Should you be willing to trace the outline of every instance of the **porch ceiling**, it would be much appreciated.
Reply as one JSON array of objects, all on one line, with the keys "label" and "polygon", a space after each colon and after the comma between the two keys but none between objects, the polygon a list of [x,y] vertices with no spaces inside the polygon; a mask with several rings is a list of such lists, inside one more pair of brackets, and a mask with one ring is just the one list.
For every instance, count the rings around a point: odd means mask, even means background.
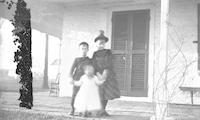
[{"label": "porch ceiling", "polygon": [[[63,17],[65,10],[64,8],[68,6],[91,5],[107,5],[115,3],[130,3],[128,2],[136,3],[140,3],[141,1],[141,0],[26,0],[29,4],[31,8],[32,16],[32,22],[34,27],[39,30],[47,33],[51,34],[60,38],[62,38],[62,33]],[[147,3],[150,2],[161,1],[159,0],[142,0],[142,3],[143,2]]]},{"label": "porch ceiling", "polygon": [[62,38],[62,31],[64,10],[62,5],[58,4],[55,2],[48,2],[52,0],[46,0],[46,2],[42,0],[27,0],[28,6],[30,6],[31,12],[31,17],[32,27],[42,32],[47,33],[54,36],[61,38]]},{"label": "porch ceiling", "polygon": [[[41,1],[41,2],[54,3],[61,4],[65,6],[69,6],[74,5],[72,6],[77,5],[89,5],[102,4],[117,3],[125,3],[127,2],[138,3],[142,1],[143,2],[152,2],[159,1],[161,0],[38,0]],[[39,1],[37,0],[35,0],[37,1]]]},{"label": "porch ceiling", "polygon": [[[40,32],[47,33],[51,35],[55,36],[59,38],[62,38],[63,20],[63,15],[64,13],[63,6],[56,4],[58,3],[50,2],[46,2],[38,0],[26,0],[28,7],[31,11],[31,24],[33,29],[36,29],[40,31]],[[13,19],[14,9],[9,10],[7,9],[7,5],[3,3],[0,3],[0,17],[5,18],[9,20]]]},{"label": "porch ceiling", "polygon": [[[28,4],[28,5],[31,9],[31,16],[32,28],[36,29],[42,32],[50,34],[60,38],[62,38],[63,20],[63,18],[65,10],[64,8],[68,6],[91,5],[107,5],[115,3],[126,3],[131,2],[138,3],[142,1],[140,0],[25,0]],[[6,18],[10,19],[10,17],[8,17],[8,11],[6,10],[1,10],[2,9],[4,9],[1,7],[0,10],[0,16],[1,15]],[[152,2],[159,1],[161,0],[141,0],[144,2]],[[1,12],[4,11],[4,13]]]},{"label": "porch ceiling", "polygon": [[[90,3],[102,3],[117,2],[133,2],[142,1],[140,0],[41,0],[39,1],[47,2],[62,3],[83,3],[81,2]],[[154,0],[145,0],[148,1],[156,1]]]}]

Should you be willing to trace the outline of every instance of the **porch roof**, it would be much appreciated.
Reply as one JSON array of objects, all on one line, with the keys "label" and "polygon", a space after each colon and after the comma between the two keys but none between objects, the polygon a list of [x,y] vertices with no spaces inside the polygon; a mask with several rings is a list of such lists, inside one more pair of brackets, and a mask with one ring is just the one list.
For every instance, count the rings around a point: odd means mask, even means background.
[{"label": "porch roof", "polygon": [[[61,39],[62,39],[63,21],[64,14],[65,10],[65,7],[72,6],[77,6],[82,5],[80,6],[87,5],[101,5],[118,4],[131,2],[135,3],[142,2],[139,0],[24,0],[27,1],[28,5],[31,9],[31,16],[32,28],[40,31],[60,38]],[[14,11],[10,12],[7,9],[5,4],[0,3],[0,16],[5,17],[3,18],[11,19],[13,12]],[[141,0],[146,3],[156,1],[161,1],[159,0]]]}]

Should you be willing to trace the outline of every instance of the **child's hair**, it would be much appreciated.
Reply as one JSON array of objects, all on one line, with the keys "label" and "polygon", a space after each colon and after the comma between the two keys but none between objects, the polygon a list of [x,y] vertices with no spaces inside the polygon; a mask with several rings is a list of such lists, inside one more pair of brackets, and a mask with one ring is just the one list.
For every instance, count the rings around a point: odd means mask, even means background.
[{"label": "child's hair", "polygon": [[89,49],[89,44],[86,42],[82,42],[78,45],[80,46],[83,45],[88,47]]}]

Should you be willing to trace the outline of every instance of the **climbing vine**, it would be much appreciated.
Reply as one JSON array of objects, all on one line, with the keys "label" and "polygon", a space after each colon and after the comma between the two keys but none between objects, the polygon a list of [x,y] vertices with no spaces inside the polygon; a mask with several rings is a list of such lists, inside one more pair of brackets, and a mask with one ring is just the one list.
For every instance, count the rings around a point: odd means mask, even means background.
[{"label": "climbing vine", "polygon": [[8,6],[8,9],[10,9],[15,3],[16,7],[15,13],[14,15],[14,19],[12,20],[11,21],[14,27],[13,34],[15,36],[14,43],[17,47],[17,49],[15,53],[14,54],[14,62],[16,62],[17,63],[16,74],[18,74],[20,79],[19,83],[21,84],[19,91],[20,95],[19,100],[21,101],[19,105],[20,107],[24,107],[30,109],[32,108],[33,104],[32,84],[32,82],[33,78],[31,69],[32,67],[31,45],[31,20],[30,22],[31,17],[30,13],[30,9],[27,8],[27,5],[25,1],[23,0],[17,0],[16,4],[14,1],[6,2]]}]

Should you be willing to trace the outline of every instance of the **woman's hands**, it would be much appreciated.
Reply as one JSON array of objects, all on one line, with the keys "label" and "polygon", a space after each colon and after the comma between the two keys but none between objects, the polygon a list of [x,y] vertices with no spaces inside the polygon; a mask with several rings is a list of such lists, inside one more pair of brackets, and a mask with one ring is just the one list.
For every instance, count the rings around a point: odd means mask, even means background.
[{"label": "woman's hands", "polygon": [[105,82],[106,81],[105,77],[98,72],[96,74],[98,78],[99,81]]},{"label": "woman's hands", "polygon": [[70,78],[69,83],[73,85],[74,83],[74,82],[73,78]]}]

